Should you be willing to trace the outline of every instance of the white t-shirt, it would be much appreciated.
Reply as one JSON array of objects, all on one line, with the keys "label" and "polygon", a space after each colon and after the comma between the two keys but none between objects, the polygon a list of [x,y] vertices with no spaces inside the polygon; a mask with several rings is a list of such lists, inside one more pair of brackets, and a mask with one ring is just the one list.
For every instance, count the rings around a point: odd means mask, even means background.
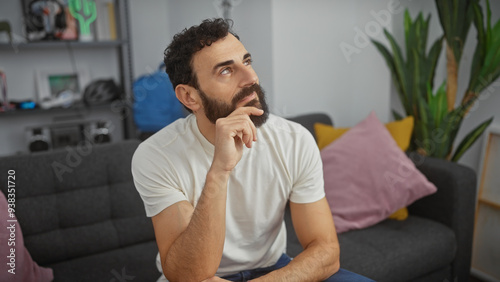
[{"label": "white t-shirt", "polygon": [[[225,240],[222,259],[216,276],[223,276],[236,273],[240,271],[273,265],[286,250],[286,230],[283,218],[287,200],[297,203],[308,203],[317,201],[325,197],[321,160],[318,148],[312,135],[301,125],[270,114],[268,121],[256,131],[258,140],[251,149],[244,147],[243,156],[230,175],[227,187],[226,228]],[[132,171],[136,188],[144,201],[147,216],[152,217],[176,202],[185,200],[196,206],[205,183],[206,175],[212,162],[215,147],[200,133],[194,114],[171,124],[141,143],[135,153],[132,162]]]}]

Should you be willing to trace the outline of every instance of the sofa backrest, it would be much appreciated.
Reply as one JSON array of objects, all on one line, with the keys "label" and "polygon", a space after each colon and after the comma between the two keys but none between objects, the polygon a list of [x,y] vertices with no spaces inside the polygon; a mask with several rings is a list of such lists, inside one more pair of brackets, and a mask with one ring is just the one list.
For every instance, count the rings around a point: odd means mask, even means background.
[{"label": "sofa backrest", "polygon": [[310,114],[306,114],[287,118],[288,119],[295,122],[299,123],[309,130],[316,140],[316,135],[314,129],[314,124],[317,123],[321,123],[329,125],[333,125],[332,119],[331,119],[329,115],[322,113],[314,113]]},{"label": "sofa backrest", "polygon": [[155,239],[151,220],[145,216],[144,206],[134,186],[131,171],[131,158],[140,141],[136,140],[121,142],[103,145],[88,144],[83,146],[56,151],[0,158],[0,188],[6,195],[7,171],[15,170],[15,212],[23,232],[25,244],[34,260],[43,265],[110,250]]}]

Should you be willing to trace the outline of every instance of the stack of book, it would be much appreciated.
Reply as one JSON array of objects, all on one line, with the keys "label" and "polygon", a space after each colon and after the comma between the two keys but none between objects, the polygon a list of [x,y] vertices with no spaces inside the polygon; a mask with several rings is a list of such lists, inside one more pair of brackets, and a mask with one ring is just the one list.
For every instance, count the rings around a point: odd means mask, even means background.
[{"label": "stack of book", "polygon": [[116,20],[115,13],[115,6],[113,0],[95,0],[97,13],[97,17],[94,23],[94,29],[95,33],[94,40],[99,41],[103,41],[116,40],[117,38]]}]

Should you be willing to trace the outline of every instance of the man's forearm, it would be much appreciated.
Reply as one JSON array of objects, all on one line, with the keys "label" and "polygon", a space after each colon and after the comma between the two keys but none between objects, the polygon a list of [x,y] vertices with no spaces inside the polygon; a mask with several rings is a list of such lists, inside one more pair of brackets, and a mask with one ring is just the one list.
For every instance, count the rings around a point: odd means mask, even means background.
[{"label": "man's forearm", "polygon": [[170,280],[177,280],[174,278],[190,279],[194,281],[199,281],[214,276],[219,266],[224,245],[225,235],[225,222],[226,208],[227,186],[228,175],[211,171],[207,175],[206,182],[198,203],[195,208],[191,219],[186,229],[174,242],[170,248],[164,261],[162,260],[164,271],[167,270],[166,276],[171,273],[174,277]]},{"label": "man's forearm", "polygon": [[322,281],[337,272],[339,268],[339,250],[336,245],[324,245],[311,243],[312,244],[296,257],[286,266],[254,280],[251,280],[256,282],[275,281],[291,282],[294,281]]}]

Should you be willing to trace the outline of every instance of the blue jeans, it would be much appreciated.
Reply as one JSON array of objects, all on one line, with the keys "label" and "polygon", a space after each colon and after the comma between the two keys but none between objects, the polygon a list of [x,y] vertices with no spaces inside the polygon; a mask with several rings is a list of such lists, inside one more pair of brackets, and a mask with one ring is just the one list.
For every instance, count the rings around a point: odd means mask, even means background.
[{"label": "blue jeans", "polygon": [[[287,255],[283,254],[279,259],[275,265],[267,267],[243,271],[235,274],[222,277],[221,278],[232,281],[239,281],[244,282],[253,279],[257,278],[275,270],[279,269],[287,265],[292,259]],[[325,280],[325,282],[364,282],[375,281],[365,277],[348,271],[341,268],[338,272],[333,275]]]}]

